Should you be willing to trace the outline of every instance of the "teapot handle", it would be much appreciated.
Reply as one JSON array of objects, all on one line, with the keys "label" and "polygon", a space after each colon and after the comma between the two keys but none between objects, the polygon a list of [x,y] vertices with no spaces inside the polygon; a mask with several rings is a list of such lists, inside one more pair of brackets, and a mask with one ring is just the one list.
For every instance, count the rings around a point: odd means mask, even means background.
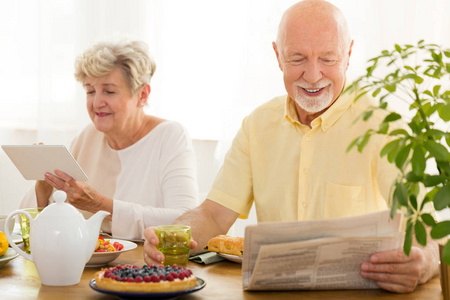
[{"label": "teapot handle", "polygon": [[21,255],[32,262],[34,262],[32,256],[19,248],[13,241],[13,240],[10,234],[9,225],[9,220],[13,217],[18,214],[24,214],[30,221],[30,229],[31,227],[31,222],[33,222],[33,218],[32,217],[28,212],[21,210],[16,210],[9,214],[6,220],[5,229],[5,233],[9,242],[10,246]]}]

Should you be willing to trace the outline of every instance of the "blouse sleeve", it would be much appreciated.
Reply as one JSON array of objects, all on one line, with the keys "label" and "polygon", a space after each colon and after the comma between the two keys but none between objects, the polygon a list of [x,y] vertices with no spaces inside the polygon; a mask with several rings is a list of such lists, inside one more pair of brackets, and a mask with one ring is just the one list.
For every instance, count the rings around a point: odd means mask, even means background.
[{"label": "blouse sleeve", "polygon": [[[163,138],[164,140],[161,146],[157,172],[159,173],[159,182],[163,199],[163,207],[157,207],[130,202],[123,199],[114,199],[114,203],[112,221],[112,232],[113,236],[117,237],[139,239],[143,239],[143,232],[146,227],[173,223],[175,219],[188,210],[197,206],[199,197],[197,181],[195,153],[191,141],[185,128],[176,123],[178,125],[165,133]],[[143,185],[146,181],[145,178],[139,178]]]}]

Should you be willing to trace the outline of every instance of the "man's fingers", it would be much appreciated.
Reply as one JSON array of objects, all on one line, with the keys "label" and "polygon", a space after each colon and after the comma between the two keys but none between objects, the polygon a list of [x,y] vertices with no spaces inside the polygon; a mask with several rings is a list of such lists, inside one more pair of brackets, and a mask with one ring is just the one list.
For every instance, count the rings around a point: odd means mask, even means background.
[{"label": "man's fingers", "polygon": [[191,239],[190,244],[190,249],[195,249],[198,245],[198,243],[194,240]]},{"label": "man's fingers", "polygon": [[157,246],[159,243],[158,237],[156,236],[155,232],[155,228],[153,227],[146,227],[144,231],[144,236],[145,240],[150,242],[153,246]]},{"label": "man's fingers", "polygon": [[392,283],[380,282],[376,282],[377,285],[381,288],[385,290],[397,293],[410,293],[414,291],[415,289],[415,287],[411,287],[400,284]]},{"label": "man's fingers", "polygon": [[144,260],[145,258],[147,264],[160,264],[164,260],[164,256],[161,252],[157,250],[153,244],[152,244],[147,240],[145,240],[143,248],[144,248]]},{"label": "man's fingers", "polygon": [[374,254],[370,257],[370,261],[377,264],[384,263],[402,263],[407,262],[411,260],[411,258],[407,256],[406,255],[403,250],[403,249],[399,248],[399,249],[387,251],[379,252]]}]

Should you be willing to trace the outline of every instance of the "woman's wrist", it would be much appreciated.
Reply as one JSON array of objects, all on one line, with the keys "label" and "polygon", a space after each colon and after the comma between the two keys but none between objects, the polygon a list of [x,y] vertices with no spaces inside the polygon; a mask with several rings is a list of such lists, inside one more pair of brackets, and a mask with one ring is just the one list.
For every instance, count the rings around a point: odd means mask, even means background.
[{"label": "woman's wrist", "polygon": [[35,188],[36,197],[37,201],[37,206],[40,207],[44,207],[48,205],[50,196],[51,196],[53,189],[53,187],[45,181],[36,181]]}]

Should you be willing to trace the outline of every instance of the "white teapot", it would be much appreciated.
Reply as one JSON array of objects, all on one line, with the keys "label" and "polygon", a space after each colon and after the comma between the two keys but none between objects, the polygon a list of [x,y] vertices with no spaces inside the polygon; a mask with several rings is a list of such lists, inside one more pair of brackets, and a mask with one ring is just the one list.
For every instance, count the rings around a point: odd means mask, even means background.
[{"label": "white teapot", "polygon": [[6,235],[12,247],[21,255],[34,263],[42,284],[52,286],[61,286],[79,284],[84,267],[94,252],[101,224],[104,218],[111,213],[104,211],[99,211],[88,220],[85,220],[81,213],[72,205],[64,202],[67,196],[64,191],[57,191],[52,195],[56,203],[49,204],[34,220],[28,212],[21,210],[14,210],[7,218],[7,225],[10,218],[18,214],[25,214],[30,221],[30,246],[31,254],[28,254],[20,249],[13,241],[7,227],[6,230]]}]

